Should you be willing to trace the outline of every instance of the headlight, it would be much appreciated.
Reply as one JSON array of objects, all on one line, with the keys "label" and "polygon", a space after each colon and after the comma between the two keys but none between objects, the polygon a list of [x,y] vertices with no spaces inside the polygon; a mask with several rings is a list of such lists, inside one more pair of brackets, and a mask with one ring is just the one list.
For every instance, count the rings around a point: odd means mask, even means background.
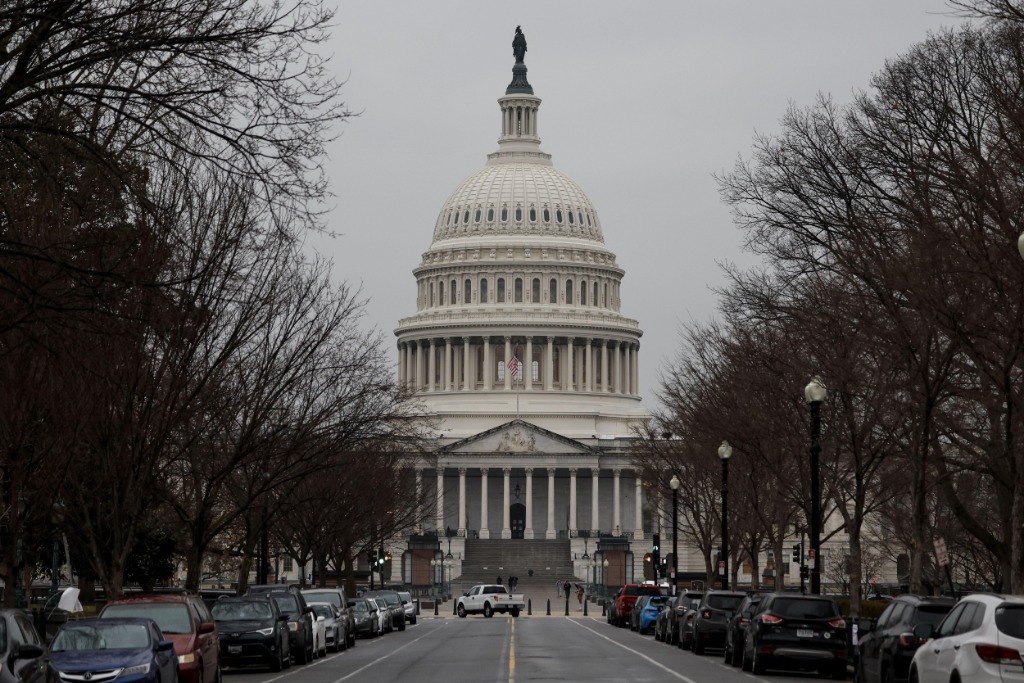
[{"label": "headlight", "polygon": [[187,654],[180,655],[176,658],[179,664],[190,664],[195,662],[195,653],[189,653]]},{"label": "headlight", "polygon": [[299,628],[299,623],[296,621],[289,621],[288,623],[288,627],[290,631],[297,631]]},{"label": "headlight", "polygon": [[274,631],[273,627],[263,629],[259,629],[255,632],[261,635],[266,636],[272,635]]},{"label": "headlight", "polygon": [[150,667],[150,663],[124,668],[120,673],[119,676],[124,676],[149,673]]}]

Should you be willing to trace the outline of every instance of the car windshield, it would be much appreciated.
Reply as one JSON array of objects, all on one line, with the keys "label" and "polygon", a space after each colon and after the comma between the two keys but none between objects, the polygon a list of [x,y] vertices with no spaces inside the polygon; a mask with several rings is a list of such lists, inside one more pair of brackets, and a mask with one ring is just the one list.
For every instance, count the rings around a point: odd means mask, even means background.
[{"label": "car windshield", "polygon": [[774,601],[769,608],[771,612],[779,616],[793,618],[822,618],[838,616],[838,608],[835,603],[829,600],[781,598]]},{"label": "car windshield", "polygon": [[953,605],[929,605],[919,605],[917,611],[917,623],[924,623],[937,625],[951,609]]},{"label": "car windshield", "polygon": [[106,607],[101,614],[101,618],[132,617],[147,617],[153,619],[164,634],[186,634],[192,632],[192,622],[189,615],[188,606],[184,604],[168,604],[146,603],[140,603],[113,604]]},{"label": "car windshield", "polygon": [[412,597],[410,593],[406,592],[402,592],[398,594],[402,601],[411,603],[412,601]]},{"label": "car windshield", "polygon": [[669,601],[669,596],[654,596],[650,598],[647,604],[647,607],[663,605]]},{"label": "car windshield", "polygon": [[394,593],[389,593],[382,596],[385,602],[389,605],[400,605],[401,601],[398,595]]},{"label": "car windshield", "polygon": [[355,601],[352,606],[352,610],[357,613],[365,613],[369,611],[368,605],[365,601],[359,600],[361,601]]},{"label": "car windshield", "polygon": [[1004,604],[997,608],[995,615],[995,623],[997,628],[1000,632],[1017,639],[1024,639],[1024,605],[1008,605]]},{"label": "car windshield", "polygon": [[298,602],[294,596],[286,594],[280,594],[278,595],[272,595],[273,599],[282,613],[287,615],[290,619],[298,616],[299,614]]},{"label": "car windshield", "polygon": [[150,644],[148,628],[143,624],[78,624],[65,626],[58,632],[51,645],[52,652],[92,650],[135,649],[149,648]]},{"label": "car windshield", "polygon": [[331,606],[324,604],[314,604],[310,606],[314,609],[317,616],[323,616],[326,618],[333,618],[334,615]]},{"label": "car windshield", "polygon": [[272,619],[273,613],[270,603],[257,601],[217,601],[212,608],[212,613],[216,621],[248,621]]},{"label": "car windshield", "polygon": [[328,603],[339,608],[341,607],[341,595],[335,591],[304,591],[303,594],[306,598],[308,602],[321,602]]},{"label": "car windshield", "polygon": [[714,609],[730,611],[735,611],[744,598],[741,596],[717,595],[709,595],[707,599],[707,605]]}]

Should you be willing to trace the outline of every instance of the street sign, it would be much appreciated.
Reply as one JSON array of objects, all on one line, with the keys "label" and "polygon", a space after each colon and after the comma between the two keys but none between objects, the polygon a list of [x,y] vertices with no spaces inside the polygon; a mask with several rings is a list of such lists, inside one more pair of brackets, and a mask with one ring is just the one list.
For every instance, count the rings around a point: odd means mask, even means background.
[{"label": "street sign", "polygon": [[807,567],[811,569],[815,569],[816,555],[815,549],[811,548],[813,549],[809,549],[808,554]]},{"label": "street sign", "polygon": [[943,567],[949,565],[949,558],[947,548],[944,539],[940,537],[934,540],[934,547],[938,566]]},{"label": "street sign", "polygon": [[718,567],[718,571],[719,575],[725,575],[725,561],[723,560],[724,561],[719,561]]}]

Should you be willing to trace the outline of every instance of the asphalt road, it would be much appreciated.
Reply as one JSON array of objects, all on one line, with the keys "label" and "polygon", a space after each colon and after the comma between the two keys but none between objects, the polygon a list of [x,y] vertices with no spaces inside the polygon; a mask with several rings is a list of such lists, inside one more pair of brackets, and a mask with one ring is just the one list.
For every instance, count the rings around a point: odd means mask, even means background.
[{"label": "asphalt road", "polygon": [[499,615],[489,619],[474,615],[465,619],[421,616],[417,624],[372,640],[360,639],[355,648],[277,673],[259,669],[224,670],[224,683],[340,683],[348,681],[355,683],[524,683],[530,681],[604,682],[608,681],[637,683],[675,681],[687,683],[808,683],[822,679],[797,672],[770,672],[765,676],[755,676],[724,664],[720,651],[700,656],[654,641],[653,636],[644,636],[608,625],[602,617],[521,617],[517,619]]}]

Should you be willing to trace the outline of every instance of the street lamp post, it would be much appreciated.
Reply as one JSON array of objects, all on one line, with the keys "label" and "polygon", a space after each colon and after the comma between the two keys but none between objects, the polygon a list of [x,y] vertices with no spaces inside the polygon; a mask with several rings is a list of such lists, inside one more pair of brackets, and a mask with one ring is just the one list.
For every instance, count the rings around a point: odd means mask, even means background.
[{"label": "street lamp post", "polygon": [[607,600],[608,594],[608,581],[607,576],[610,563],[608,559],[604,559],[602,563],[603,570],[602,574],[603,592],[603,596],[605,600]]},{"label": "street lamp post", "polygon": [[810,545],[808,562],[810,575],[810,594],[820,594],[820,521],[821,513],[819,472],[820,444],[820,407],[827,395],[827,390],[820,376],[814,376],[805,388],[804,397],[810,408],[810,483],[811,505],[809,525],[810,537],[809,541]]},{"label": "street lamp post", "polygon": [[671,593],[674,597],[677,593],[678,575],[678,546],[677,539],[678,517],[678,490],[680,485],[680,481],[677,475],[673,474],[669,484],[672,491],[673,500],[672,515],[672,563],[671,570],[672,574]]},{"label": "street lamp post", "polygon": [[718,455],[722,464],[721,490],[722,514],[721,532],[722,536],[722,590],[729,590],[729,546],[728,523],[728,463],[733,451],[732,446],[724,440],[718,449]]}]

